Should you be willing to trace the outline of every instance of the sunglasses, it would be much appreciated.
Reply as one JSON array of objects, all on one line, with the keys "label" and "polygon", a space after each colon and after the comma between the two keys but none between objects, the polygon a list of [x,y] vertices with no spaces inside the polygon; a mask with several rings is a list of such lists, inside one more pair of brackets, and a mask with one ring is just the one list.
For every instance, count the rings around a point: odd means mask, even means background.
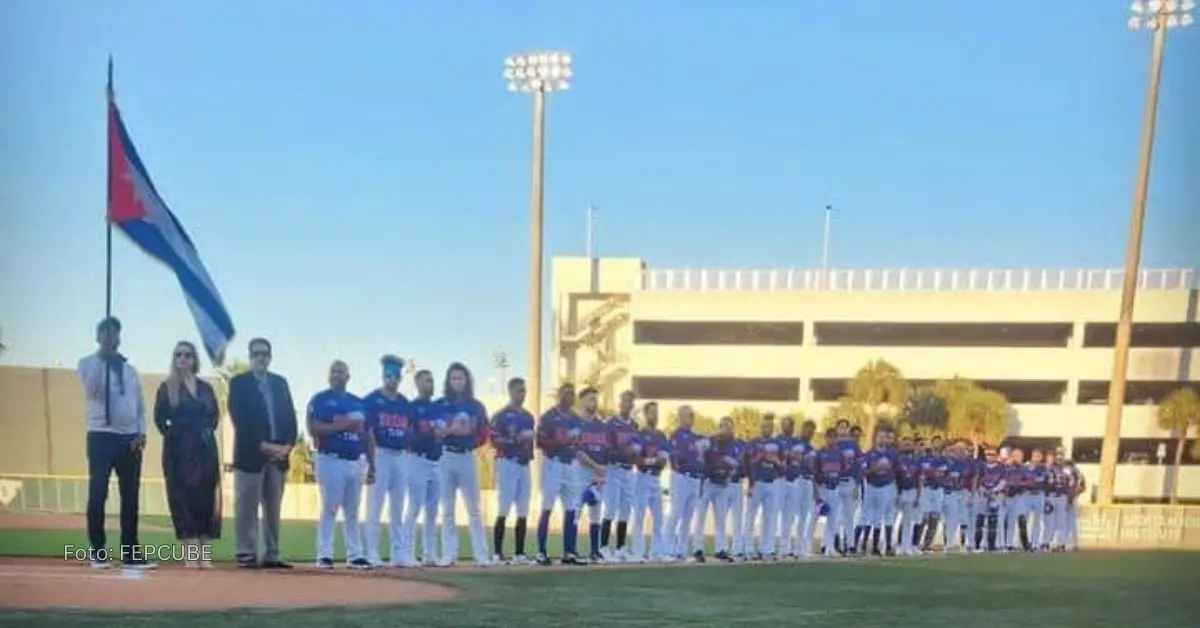
[{"label": "sunglasses", "polygon": [[258,350],[250,352],[250,357],[268,357],[271,355],[271,351]]},{"label": "sunglasses", "polygon": [[176,352],[174,355],[175,358],[194,358],[194,353],[185,351],[183,352]]}]

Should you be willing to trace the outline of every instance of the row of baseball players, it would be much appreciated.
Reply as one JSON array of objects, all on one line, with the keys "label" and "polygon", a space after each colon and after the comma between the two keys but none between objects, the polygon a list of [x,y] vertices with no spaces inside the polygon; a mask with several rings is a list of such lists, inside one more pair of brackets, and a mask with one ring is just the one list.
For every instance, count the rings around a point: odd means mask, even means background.
[{"label": "row of baseball players", "polygon": [[[934,529],[962,531],[945,539],[944,547],[979,546],[986,528],[1002,549],[1016,541],[1016,531],[1037,530],[1031,547],[1074,543],[1073,503],[1082,485],[1072,465],[1056,463],[1027,465],[1006,461],[1002,485],[996,486],[995,455],[988,463],[969,459],[961,442],[943,449],[939,438],[926,445],[904,439],[894,448],[890,431],[882,430],[870,452],[859,449],[861,432],[844,420],[828,433],[823,449],[811,445],[815,424],[807,420],[796,435],[794,419],[784,417],[776,434],[774,416],[764,417],[759,438],[745,441],[735,438],[732,419],[724,418],[711,438],[694,431],[691,407],[678,408],[678,426],[669,436],[658,429],[658,404],[644,403],[641,426],[633,418],[635,395],[623,393],[617,415],[607,420],[597,414],[596,391],[587,388],[577,395],[570,384],[560,388],[556,405],[537,421],[523,406],[526,393],[523,379],[509,381],[509,403],[490,419],[474,395],[470,370],[456,362],[447,369],[441,398],[434,398],[433,374],[422,370],[415,375],[417,395],[410,400],[398,392],[403,362],[384,357],[382,386],[361,399],[346,390],[349,368],[340,360],[330,367],[330,388],[312,397],[307,422],[317,450],[315,464],[321,502],[317,544],[318,567],[332,568],[334,530],[339,509],[343,514],[347,562],[353,568],[453,565],[458,557],[457,503],[463,499],[475,564],[503,562],[551,564],[547,548],[552,508],[559,501],[563,512],[563,564],[609,561],[703,559],[704,529],[710,511],[715,519],[714,555],[720,559],[795,557],[811,554],[814,525],[824,515],[823,554],[852,553],[860,549],[893,552],[893,530],[898,530],[899,551],[910,554],[932,543]],[[494,447],[498,500],[491,555],[485,541],[474,452],[489,443]],[[542,453],[541,511],[537,524],[537,555],[528,559],[525,546],[531,494],[530,466],[536,449]],[[515,553],[510,562],[503,553],[508,513],[515,511]],[[389,561],[383,562],[379,546],[384,502],[389,509]],[[586,560],[578,553],[578,519],[587,511],[589,548]],[[366,520],[359,526],[358,505],[364,483],[369,491]],[[670,471],[670,507],[664,514],[661,475]],[[417,520],[421,518],[423,557],[415,553]],[[440,555],[435,524],[442,510]]]}]

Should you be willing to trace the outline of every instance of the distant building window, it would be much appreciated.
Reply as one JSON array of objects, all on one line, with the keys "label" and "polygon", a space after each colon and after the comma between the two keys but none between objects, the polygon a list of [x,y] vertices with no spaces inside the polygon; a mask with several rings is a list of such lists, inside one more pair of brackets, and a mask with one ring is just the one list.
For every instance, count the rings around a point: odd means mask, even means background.
[{"label": "distant building window", "polygon": [[[1043,404],[1053,405],[1061,403],[1067,387],[1066,380],[976,380],[978,386],[1004,394],[1009,403],[1026,405]],[[851,380],[847,378],[814,378],[809,382],[814,401],[821,402],[835,401],[847,394],[848,386]],[[924,380],[914,379],[907,382],[914,388],[935,384],[935,380]]]},{"label": "distant building window", "polygon": [[[1133,325],[1131,331],[1131,346],[1141,348],[1200,348],[1200,322],[1184,322],[1182,323],[1138,323]],[[1090,323],[1084,326],[1083,346],[1088,348],[1105,347],[1113,347],[1115,343],[1116,323]]]},{"label": "distant building window", "polygon": [[[1125,405],[1134,405],[1157,404],[1164,398],[1179,388],[1188,387],[1200,393],[1200,382],[1160,381],[1126,381]],[[1077,398],[1077,404],[1090,404],[1099,405],[1106,404],[1109,393],[1109,381],[1102,381],[1080,380]]]},{"label": "distant building window", "polygon": [[[1118,447],[1118,464],[1170,465],[1174,463],[1175,450],[1178,440],[1171,438],[1121,438]],[[1074,438],[1072,458],[1076,463],[1091,464],[1100,463],[1102,438]],[[1186,440],[1181,463],[1188,466],[1199,465],[1200,461],[1191,456],[1195,439]]]},{"label": "distant building window", "polygon": [[635,321],[634,326],[634,343],[641,345],[686,345],[699,346],[703,345],[782,346],[803,346],[804,324],[800,322],[741,322],[719,321],[714,322],[694,321]]},{"label": "distant building window", "polygon": [[737,401],[750,401],[773,402],[798,401],[800,380],[796,378],[748,378],[726,377],[646,377],[633,377],[632,385],[639,398],[650,399]]},{"label": "distant building window", "polygon": [[1026,461],[1030,460],[1034,450],[1039,450],[1044,453],[1048,452],[1052,452],[1063,446],[1063,442],[1061,437],[1039,437],[1011,436],[1004,439],[999,446],[1003,447],[1007,447],[1013,450],[1021,450]]},{"label": "distant building window", "polygon": [[1071,323],[941,323],[933,322],[911,323],[881,322],[819,322],[814,325],[814,337],[817,346],[900,347],[978,347],[1023,348],[1068,347],[1073,327]]}]

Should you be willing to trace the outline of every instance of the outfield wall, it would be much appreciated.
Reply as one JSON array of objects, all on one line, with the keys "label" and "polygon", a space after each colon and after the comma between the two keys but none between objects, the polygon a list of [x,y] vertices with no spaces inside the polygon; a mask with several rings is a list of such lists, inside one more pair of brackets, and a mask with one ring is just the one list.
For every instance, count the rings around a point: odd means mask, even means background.
[{"label": "outfield wall", "polygon": [[[1099,548],[1175,548],[1200,549],[1200,507],[1147,505],[1102,507],[1091,505],[1081,505],[1079,519],[1080,540],[1083,546]],[[65,513],[81,513],[86,510],[87,482],[85,477],[0,475],[0,507],[13,510]],[[319,503],[316,486],[311,484],[290,484],[285,491],[282,513],[283,519],[312,521],[317,518]],[[140,507],[144,515],[169,516],[163,481],[153,478],[144,480]],[[481,493],[481,509],[485,525],[489,525],[495,518],[496,492],[488,490]],[[110,488],[108,511],[114,514],[118,511],[117,488],[114,480]],[[464,505],[459,503],[455,519],[460,526],[466,525],[467,519]],[[232,504],[232,485],[224,486],[225,504]],[[556,532],[561,527],[557,512],[551,526]],[[711,519],[706,527],[711,535],[712,525]],[[365,495],[360,513],[365,513]],[[232,509],[228,506],[224,511],[231,516]],[[664,494],[664,507],[670,504]],[[536,511],[537,499],[532,502]]]}]

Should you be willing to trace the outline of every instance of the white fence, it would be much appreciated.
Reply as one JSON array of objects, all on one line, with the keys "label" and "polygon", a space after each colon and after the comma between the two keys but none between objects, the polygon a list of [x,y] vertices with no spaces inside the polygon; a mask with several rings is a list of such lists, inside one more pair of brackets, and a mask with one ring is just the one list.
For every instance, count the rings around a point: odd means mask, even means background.
[{"label": "white fence", "polygon": [[[636,288],[648,291],[691,290],[711,291],[728,290],[759,291],[782,290],[880,291],[1120,291],[1123,273],[1120,269],[854,269],[846,270],[780,269],[649,269],[641,272]],[[1195,269],[1145,269],[1138,274],[1139,290],[1175,290],[1200,288],[1200,273]]]}]

